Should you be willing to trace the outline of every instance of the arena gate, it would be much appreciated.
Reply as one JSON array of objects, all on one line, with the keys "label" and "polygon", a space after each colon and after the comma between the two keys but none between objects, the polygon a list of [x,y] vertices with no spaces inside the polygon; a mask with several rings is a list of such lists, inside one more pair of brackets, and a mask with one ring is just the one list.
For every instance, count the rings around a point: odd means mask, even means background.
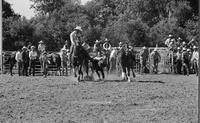
[{"label": "arena gate", "polygon": [[[175,69],[174,68],[174,63],[173,58],[174,54],[167,49],[169,48],[163,47],[158,47],[157,50],[160,53],[161,57],[161,62],[159,64],[158,69],[160,73],[174,73]],[[140,62],[140,58],[139,54],[142,47],[135,47],[136,55],[136,59],[135,72],[138,73],[140,72],[141,67]],[[56,69],[55,65],[48,65],[48,74],[51,75],[55,75],[56,71]],[[36,75],[42,75],[41,70],[40,62],[38,60],[36,63],[36,70],[35,68]],[[5,51],[7,52],[3,52],[3,63],[8,59],[9,55],[11,55],[12,52],[10,51]],[[152,70],[152,58],[149,57],[147,64],[147,66],[150,71],[151,74]],[[9,64],[5,64],[4,66],[3,64],[3,73],[8,73],[9,71]],[[17,74],[17,65],[15,65],[13,69],[13,73],[16,74]],[[151,53],[155,47],[151,47],[147,49],[149,49],[149,53]],[[68,69],[68,73],[71,73],[71,70],[69,66]]]}]

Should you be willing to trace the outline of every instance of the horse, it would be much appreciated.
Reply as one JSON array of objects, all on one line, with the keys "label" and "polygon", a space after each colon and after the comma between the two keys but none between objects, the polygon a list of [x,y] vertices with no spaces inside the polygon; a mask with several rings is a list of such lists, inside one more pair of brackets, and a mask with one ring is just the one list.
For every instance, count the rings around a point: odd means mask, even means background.
[{"label": "horse", "polygon": [[132,50],[130,50],[127,48],[122,48],[120,51],[120,53],[118,57],[119,57],[119,61],[121,65],[122,69],[122,77],[124,80],[128,80],[129,83],[131,81],[130,76],[130,71],[131,69],[134,78],[135,78],[135,74],[133,68],[134,70],[135,56]]},{"label": "horse", "polygon": [[17,62],[15,58],[16,54],[16,52],[12,52],[9,56],[8,54],[8,59],[3,63],[4,65],[9,64],[9,67],[10,75],[13,76],[13,72],[12,72],[14,65],[15,67],[16,62]]},{"label": "horse", "polygon": [[92,59],[90,57],[88,54],[83,48],[79,42],[77,46],[76,45],[72,54],[72,64],[74,71],[74,76],[77,77],[76,71],[77,72],[78,69],[78,78],[77,78],[78,82],[80,82],[82,78],[83,81],[83,74],[82,67],[89,62],[87,61]]},{"label": "horse", "polygon": [[55,53],[51,53],[47,55],[49,65],[55,65],[56,67],[56,72],[59,72],[60,77],[61,75],[61,58],[59,54]]},{"label": "horse", "polygon": [[109,74],[110,68],[110,50],[106,50],[104,51],[103,52],[104,57],[105,55],[104,64],[105,69],[106,67],[107,74]]}]

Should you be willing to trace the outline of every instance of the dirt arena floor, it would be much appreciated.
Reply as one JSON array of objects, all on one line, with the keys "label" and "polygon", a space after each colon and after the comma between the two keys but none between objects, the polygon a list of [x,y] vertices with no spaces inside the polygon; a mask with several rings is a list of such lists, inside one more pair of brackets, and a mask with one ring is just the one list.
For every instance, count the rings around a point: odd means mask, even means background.
[{"label": "dirt arena floor", "polygon": [[0,122],[5,123],[197,123],[197,104],[198,90],[197,77],[194,75],[189,76],[160,74],[162,75],[138,75],[134,81],[128,82],[120,81],[120,78],[116,75],[112,75],[106,76],[106,82],[96,81],[87,81],[78,83],[72,76],[68,77],[50,76],[43,78],[42,76],[32,77],[23,77],[4,75],[0,75]]}]

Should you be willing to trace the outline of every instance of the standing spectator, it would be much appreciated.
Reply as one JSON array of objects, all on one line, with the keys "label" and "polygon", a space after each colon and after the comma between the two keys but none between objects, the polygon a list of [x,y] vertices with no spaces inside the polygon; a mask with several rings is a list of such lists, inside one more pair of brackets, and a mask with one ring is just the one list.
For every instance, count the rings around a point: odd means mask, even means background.
[{"label": "standing spectator", "polygon": [[171,40],[173,37],[174,36],[170,34],[166,40],[165,43],[166,46],[169,47],[169,45],[171,41]]},{"label": "standing spectator", "polygon": [[177,40],[176,46],[179,47],[181,46],[182,39],[179,37]]},{"label": "standing spectator", "polygon": [[140,53],[140,59],[141,69],[141,73],[145,73],[143,72],[148,73],[147,68],[146,64],[147,66],[147,64],[149,53],[148,49],[144,46],[142,49],[142,51]]},{"label": "standing spectator", "polygon": [[188,75],[189,77],[189,62],[190,62],[189,58],[189,54],[186,50],[185,46],[183,49],[182,58],[182,67],[183,73],[184,75]]},{"label": "standing spectator", "polygon": [[30,42],[28,42],[27,48],[30,52],[31,50],[32,43]]},{"label": "standing spectator", "polygon": [[187,49],[188,54],[189,66],[189,73],[192,73],[192,63],[190,62],[192,57],[192,52],[190,48]]},{"label": "standing spectator", "polygon": [[94,46],[93,52],[97,53],[96,54],[97,56],[97,54],[100,50],[100,41],[98,40],[96,40]]},{"label": "standing spectator", "polygon": [[152,59],[153,57],[153,72],[157,74],[158,72],[158,64],[161,60],[161,57],[158,51],[157,52],[157,48],[156,47],[150,55]]},{"label": "standing spectator", "polygon": [[23,65],[22,63],[23,68],[22,71],[23,76],[28,76],[28,72],[29,60],[29,55],[26,47],[25,46],[21,49],[23,50],[22,53],[22,57],[23,63],[22,61]]},{"label": "standing spectator", "polygon": [[192,55],[191,62],[193,64],[196,75],[198,76],[199,70],[199,53],[196,46],[194,46],[193,49],[194,50]]},{"label": "standing spectator", "polygon": [[176,72],[179,74],[181,74],[182,62],[181,58],[182,56],[181,50],[179,46],[177,49],[176,58]]},{"label": "standing spectator", "polygon": [[29,53],[30,62],[29,67],[29,75],[31,75],[31,71],[32,71],[32,75],[35,76],[35,65],[37,57],[37,51],[35,50],[35,46],[31,46],[31,51]]},{"label": "standing spectator", "polygon": [[18,74],[20,76],[21,76],[22,64],[23,60],[22,59],[22,49],[19,49],[16,54],[15,58],[17,62]]},{"label": "standing spectator", "polygon": [[46,52],[46,46],[42,40],[39,42],[38,49],[38,50],[40,54],[44,52],[45,50]]}]

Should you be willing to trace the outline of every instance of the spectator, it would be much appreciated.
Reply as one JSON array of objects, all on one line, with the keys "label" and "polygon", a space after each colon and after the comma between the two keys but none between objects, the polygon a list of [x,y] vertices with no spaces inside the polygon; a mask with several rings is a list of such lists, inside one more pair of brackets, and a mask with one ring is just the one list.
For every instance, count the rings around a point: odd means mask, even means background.
[{"label": "spectator", "polygon": [[17,62],[18,74],[20,77],[21,75],[21,71],[22,73],[21,69],[22,71],[22,61],[23,63],[22,56],[22,49],[19,49],[16,54],[15,58]]},{"label": "spectator", "polygon": [[35,76],[35,67],[36,61],[38,54],[37,56],[37,51],[35,50],[35,46],[31,46],[31,51],[29,53],[30,62],[29,67],[29,75],[31,75],[31,71],[32,71],[32,75]]}]

